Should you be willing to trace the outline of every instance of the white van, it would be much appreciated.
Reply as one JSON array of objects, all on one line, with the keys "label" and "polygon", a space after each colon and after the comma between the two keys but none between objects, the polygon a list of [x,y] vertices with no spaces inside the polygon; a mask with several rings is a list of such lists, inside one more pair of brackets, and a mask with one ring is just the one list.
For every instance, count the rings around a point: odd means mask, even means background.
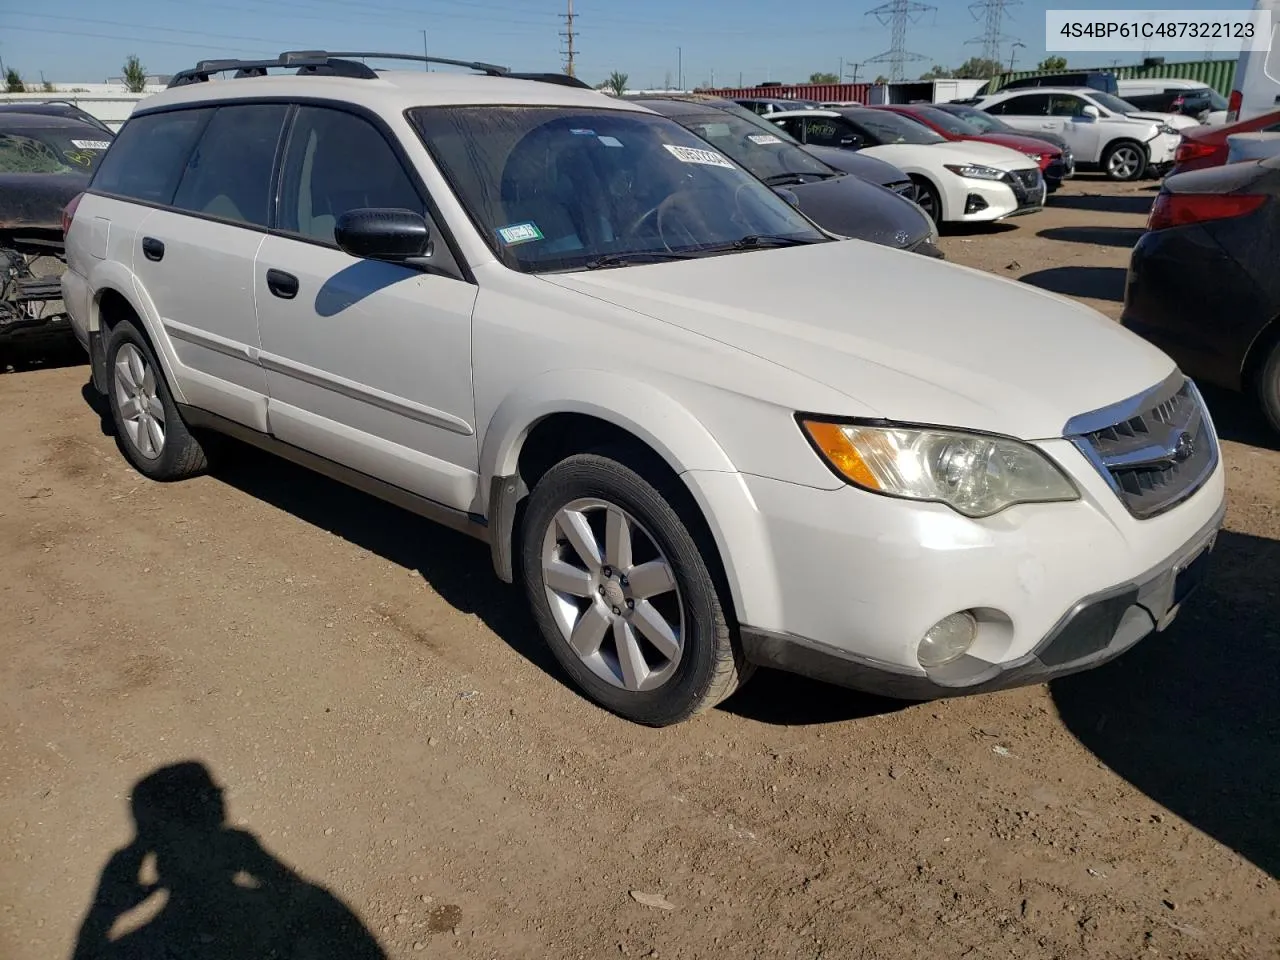
[{"label": "white van", "polygon": [[1176,114],[1193,118],[1201,124],[1217,126],[1226,124],[1228,102],[1222,95],[1201,81],[1177,78],[1118,79],[1118,96],[1143,111]]},{"label": "white van", "polygon": [[1280,110],[1280,0],[1255,0],[1254,10],[1271,10],[1272,42],[1269,50],[1243,51],[1238,58],[1234,87],[1229,99],[1227,123],[1232,123]]}]

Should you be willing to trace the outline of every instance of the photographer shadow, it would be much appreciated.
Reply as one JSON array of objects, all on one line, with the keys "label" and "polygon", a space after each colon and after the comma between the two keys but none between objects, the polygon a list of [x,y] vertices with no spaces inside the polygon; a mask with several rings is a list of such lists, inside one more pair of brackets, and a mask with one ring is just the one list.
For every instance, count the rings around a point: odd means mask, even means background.
[{"label": "photographer shadow", "polygon": [[222,791],[202,763],[185,762],[155,770],[136,784],[129,799],[137,833],[132,842],[112,855],[102,872],[96,895],[82,923],[72,960],[166,960],[172,956],[196,960],[240,960],[250,957],[286,957],[303,960],[385,960],[385,953],[349,907],[326,889],[305,880],[265,850],[252,833],[227,826]]}]

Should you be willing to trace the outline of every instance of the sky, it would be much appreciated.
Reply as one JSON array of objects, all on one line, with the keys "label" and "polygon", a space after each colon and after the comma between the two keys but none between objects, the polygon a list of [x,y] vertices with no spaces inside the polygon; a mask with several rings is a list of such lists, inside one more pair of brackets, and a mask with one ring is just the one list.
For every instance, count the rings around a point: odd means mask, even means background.
[{"label": "sky", "polygon": [[[567,0],[230,0],[219,4],[185,0],[42,0],[19,11],[17,0],[0,0],[0,59],[29,81],[96,82],[119,76],[126,55],[136,53],[150,73],[172,73],[205,58],[270,56],[287,49],[373,50],[418,53],[425,43],[431,55],[498,63],[522,70],[561,70]],[[890,48],[890,30],[867,12],[880,0],[575,0],[576,75],[595,84],[615,70],[629,75],[631,88],[705,85],[726,86],[751,85],[766,80],[800,82],[816,71],[852,73],[856,62],[860,81],[888,71],[888,65],[863,63]],[[1026,44],[1013,50],[1017,68],[1033,68],[1045,55],[1044,9],[1249,9],[1251,0],[1044,0],[1008,0],[1002,32]],[[909,78],[936,64],[954,66],[983,51],[979,43],[965,43],[984,31],[966,0],[933,0],[933,8],[918,13],[907,34],[907,50],[926,59],[906,64]],[[1074,67],[1141,61],[1141,50],[1130,54],[1069,54]],[[1005,42],[1000,57],[1007,66],[1012,48]],[[1168,60],[1199,58],[1190,54],[1165,54]]]}]

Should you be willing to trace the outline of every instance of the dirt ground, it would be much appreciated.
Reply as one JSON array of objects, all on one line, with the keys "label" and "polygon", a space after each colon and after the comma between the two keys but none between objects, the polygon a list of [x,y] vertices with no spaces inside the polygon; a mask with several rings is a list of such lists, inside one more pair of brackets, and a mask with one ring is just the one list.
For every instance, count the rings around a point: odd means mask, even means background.
[{"label": "dirt ground", "polygon": [[[902,705],[764,671],[718,711],[660,732],[617,721],[572,693],[535,635],[518,592],[495,581],[482,546],[266,456],[244,451],[213,475],[178,484],[151,484],[125,465],[93,407],[85,368],[74,354],[0,376],[0,959],[93,958],[601,958],[1259,958],[1280,956],[1280,598],[1280,446],[1237,399],[1211,396],[1229,467],[1230,510],[1212,578],[1174,626],[1103,669],[1043,686],[948,702]],[[1154,193],[1080,177],[1038,215],[942,238],[948,258],[1075,296],[1117,316],[1127,256]],[[224,790],[225,823],[206,782],[209,776]]]}]

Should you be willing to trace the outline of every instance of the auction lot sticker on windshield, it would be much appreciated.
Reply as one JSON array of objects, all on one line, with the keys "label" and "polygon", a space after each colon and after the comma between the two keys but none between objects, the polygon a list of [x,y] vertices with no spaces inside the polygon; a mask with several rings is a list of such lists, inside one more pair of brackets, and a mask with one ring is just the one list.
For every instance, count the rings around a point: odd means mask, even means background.
[{"label": "auction lot sticker on windshield", "polygon": [[714,151],[674,145],[664,144],[664,148],[679,160],[684,163],[718,166],[733,169],[733,164],[722,155]]},{"label": "auction lot sticker on windshield", "polygon": [[79,149],[100,150],[107,150],[110,145],[109,141],[72,139],[71,142],[73,146]]},{"label": "auction lot sticker on windshield", "polygon": [[755,134],[747,136],[750,141],[758,145],[764,145],[779,144],[782,142],[778,137],[768,134]]},{"label": "auction lot sticker on windshield", "polygon": [[544,239],[544,235],[533,221],[524,223],[506,226],[498,229],[497,232],[503,243],[509,246]]}]

